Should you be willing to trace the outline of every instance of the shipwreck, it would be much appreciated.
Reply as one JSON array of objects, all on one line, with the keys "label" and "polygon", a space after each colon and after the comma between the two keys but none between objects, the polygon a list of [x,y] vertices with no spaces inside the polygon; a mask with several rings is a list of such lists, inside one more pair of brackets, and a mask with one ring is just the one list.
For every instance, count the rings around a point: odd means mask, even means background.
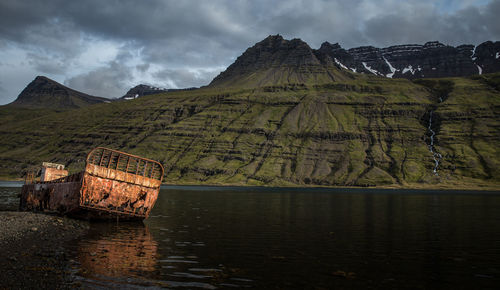
[{"label": "shipwreck", "polygon": [[158,197],[163,176],[164,169],[160,162],[111,149],[98,146],[87,155],[85,169],[80,172],[68,175],[68,171],[64,169],[64,165],[52,163],[43,163],[40,181],[35,180],[35,173],[27,174],[26,179],[21,191],[20,210],[51,212],[86,219],[104,219],[141,220],[148,217]]}]

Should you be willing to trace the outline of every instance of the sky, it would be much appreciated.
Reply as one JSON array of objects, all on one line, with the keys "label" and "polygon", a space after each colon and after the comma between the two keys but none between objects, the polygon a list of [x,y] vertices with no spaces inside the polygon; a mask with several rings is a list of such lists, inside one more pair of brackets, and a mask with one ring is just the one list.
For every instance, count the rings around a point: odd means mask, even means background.
[{"label": "sky", "polygon": [[487,40],[500,41],[500,0],[408,0],[181,0],[108,0],[81,0],[77,1],[57,0],[0,0],[0,105],[12,102],[37,75],[44,75],[72,88],[92,95],[110,98],[122,97],[133,85],[144,84],[165,88],[186,88],[206,85],[248,48],[269,35],[280,34],[287,39],[300,38],[316,49],[324,42],[337,43],[346,48],[368,45],[379,47],[410,43],[423,44],[428,41],[436,40],[449,45],[472,44],[477,45]]}]

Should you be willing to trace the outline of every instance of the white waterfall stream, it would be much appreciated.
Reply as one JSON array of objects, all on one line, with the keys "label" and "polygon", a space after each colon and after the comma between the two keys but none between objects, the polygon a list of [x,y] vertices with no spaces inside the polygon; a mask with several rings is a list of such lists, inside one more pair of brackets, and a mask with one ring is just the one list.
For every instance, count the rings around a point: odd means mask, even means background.
[{"label": "white waterfall stream", "polygon": [[437,171],[439,164],[439,162],[442,157],[442,155],[435,150],[434,145],[434,139],[435,133],[432,129],[432,121],[433,111],[430,111],[429,123],[428,130],[431,132],[430,139],[429,149],[433,156],[433,157],[435,164],[433,171],[435,175],[438,175]]}]

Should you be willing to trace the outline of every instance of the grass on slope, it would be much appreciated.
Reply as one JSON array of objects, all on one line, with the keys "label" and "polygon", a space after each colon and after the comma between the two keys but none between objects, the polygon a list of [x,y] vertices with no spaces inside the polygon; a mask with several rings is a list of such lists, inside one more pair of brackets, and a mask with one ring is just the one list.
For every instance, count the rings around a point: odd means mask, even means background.
[{"label": "grass on slope", "polygon": [[[2,137],[0,144],[0,175],[14,177],[22,175],[28,168],[38,166],[43,160],[68,164],[72,171],[81,170],[86,153],[95,146],[106,146],[159,160],[166,166],[166,182],[184,184],[312,185],[395,185],[402,186],[415,185],[498,184],[499,138],[498,109],[500,105],[499,92],[483,79],[460,78],[412,83],[403,79],[395,80],[365,76],[357,79],[333,83],[307,84],[286,84],[247,89],[235,88],[207,88],[147,96],[129,101],[95,105],[67,112],[40,113],[33,119],[21,119],[21,112],[0,113],[0,118],[7,121],[0,126]],[[434,164],[428,145],[428,116],[430,109],[435,111],[436,148],[443,156],[437,177],[432,171]],[[443,92],[447,92],[442,103],[437,101]]]}]

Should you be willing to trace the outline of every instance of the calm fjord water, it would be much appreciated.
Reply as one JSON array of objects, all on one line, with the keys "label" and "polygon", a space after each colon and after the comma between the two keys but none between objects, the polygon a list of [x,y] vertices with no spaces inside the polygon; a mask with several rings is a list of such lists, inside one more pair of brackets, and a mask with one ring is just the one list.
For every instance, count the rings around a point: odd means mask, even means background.
[{"label": "calm fjord water", "polygon": [[457,288],[496,288],[500,282],[500,194],[475,192],[333,189],[224,188],[217,187],[167,187],[161,190],[159,198],[150,218],[139,224],[123,223],[93,223],[90,232],[82,239],[68,246],[76,282],[86,287],[154,287],[209,289],[239,287],[290,289],[348,289]]}]

